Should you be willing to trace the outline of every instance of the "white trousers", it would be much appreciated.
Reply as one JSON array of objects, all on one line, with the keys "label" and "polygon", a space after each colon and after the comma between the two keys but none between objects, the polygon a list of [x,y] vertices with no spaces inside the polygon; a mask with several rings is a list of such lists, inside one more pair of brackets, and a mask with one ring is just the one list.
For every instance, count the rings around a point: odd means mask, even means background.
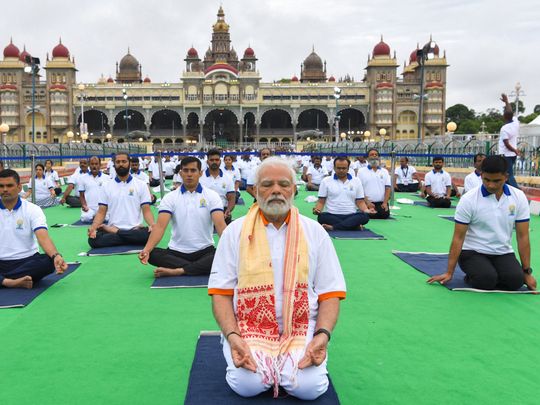
[{"label": "white trousers", "polygon": [[[91,208],[89,208],[87,212],[86,212],[81,209],[81,214],[80,219],[83,223],[84,222],[92,223],[93,220],[97,212],[98,211]],[[107,212],[106,216],[105,221],[108,221],[109,215]]]},{"label": "white trousers", "polygon": [[[296,381],[293,385],[292,366],[291,362],[287,362],[281,374],[281,380],[280,385],[288,394],[303,400],[314,400],[327,391],[329,383],[326,369],[327,359],[318,367],[312,366],[302,370],[297,370]],[[229,344],[225,339],[222,339],[223,343],[223,352],[227,363],[226,380],[232,390],[242,397],[250,397],[255,396],[271,388],[271,385],[263,384],[261,375],[242,368],[238,368],[234,365]]]}]

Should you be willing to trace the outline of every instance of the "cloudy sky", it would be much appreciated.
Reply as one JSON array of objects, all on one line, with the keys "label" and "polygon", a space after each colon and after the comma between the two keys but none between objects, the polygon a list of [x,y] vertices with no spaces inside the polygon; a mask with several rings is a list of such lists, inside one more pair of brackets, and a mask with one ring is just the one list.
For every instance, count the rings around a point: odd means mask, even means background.
[{"label": "cloudy sky", "polygon": [[2,3],[3,21],[0,40],[7,45],[10,35],[21,51],[24,43],[30,53],[43,59],[57,43],[59,36],[75,57],[79,81],[94,82],[102,75],[114,75],[116,62],[125,54],[129,46],[142,65],[144,72],[155,82],[178,82],[182,73],[186,51],[192,44],[202,57],[211,40],[211,28],[220,4],[224,7],[233,45],[239,54],[251,43],[259,59],[258,66],[264,82],[300,74],[300,63],[310,52],[314,44],[316,52],[327,62],[328,73],[337,77],[349,74],[359,81],[363,76],[367,57],[382,34],[402,66],[418,42],[425,43],[431,34],[442,50],[446,50],[449,65],[447,104],[463,103],[478,111],[500,106],[498,99],[501,91],[511,92],[518,81],[522,84],[526,113],[530,113],[535,105],[540,103],[540,53],[537,48],[540,35],[540,7],[532,0],[421,0],[370,2],[358,0],[268,0],[264,1],[248,0],[92,0],[21,0]]}]

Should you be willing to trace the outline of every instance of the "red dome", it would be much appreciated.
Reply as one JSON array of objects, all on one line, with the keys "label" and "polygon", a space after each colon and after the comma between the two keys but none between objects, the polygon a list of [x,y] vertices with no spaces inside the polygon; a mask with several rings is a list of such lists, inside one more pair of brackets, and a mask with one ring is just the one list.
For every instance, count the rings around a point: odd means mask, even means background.
[{"label": "red dome", "polygon": [[247,47],[244,53],[245,58],[246,57],[253,57],[255,55],[254,51],[251,47]]},{"label": "red dome", "polygon": [[298,82],[299,80],[297,76],[295,75],[294,75],[291,80],[293,82]]},{"label": "red dome", "polygon": [[417,62],[417,53],[418,49],[416,49],[412,51],[410,55],[409,63]]},{"label": "red dome", "polygon": [[335,82],[336,80],[334,76],[329,76],[331,77],[327,80],[330,82]]},{"label": "red dome", "polygon": [[19,57],[20,61],[25,62],[26,62],[26,56],[31,57],[30,53],[27,52],[25,48],[24,48],[22,53],[21,53]]},{"label": "red dome", "polygon": [[193,57],[191,58],[198,57],[198,53],[196,49],[193,47],[192,47],[188,50],[187,55],[189,57]]},{"label": "red dome", "polygon": [[20,51],[19,50],[12,42],[11,40],[9,45],[5,47],[3,54],[5,58],[11,57],[15,58],[19,58]]},{"label": "red dome", "polygon": [[52,57],[55,58],[59,57],[62,58],[69,58],[70,54],[68,48],[64,46],[60,40],[59,44],[53,48],[52,53]]},{"label": "red dome", "polygon": [[381,39],[381,41],[374,47],[373,52],[373,56],[390,56],[391,51],[389,45],[387,44]]},{"label": "red dome", "polygon": [[151,80],[147,75],[143,81],[145,83],[151,83]]},{"label": "red dome", "polygon": [[107,83],[114,83],[114,79],[111,77],[110,76],[107,80]]}]

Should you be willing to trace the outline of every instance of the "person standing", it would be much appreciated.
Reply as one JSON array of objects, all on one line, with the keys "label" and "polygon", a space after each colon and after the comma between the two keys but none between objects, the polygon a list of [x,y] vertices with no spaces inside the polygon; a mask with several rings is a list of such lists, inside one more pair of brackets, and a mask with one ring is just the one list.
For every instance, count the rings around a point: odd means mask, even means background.
[{"label": "person standing", "polygon": [[507,183],[516,188],[519,188],[514,176],[514,167],[517,157],[520,153],[517,147],[517,142],[519,134],[519,122],[516,115],[516,117],[514,117],[513,111],[506,94],[502,94],[501,99],[505,105],[503,116],[505,123],[501,128],[499,138],[499,154],[502,155],[507,162],[508,166],[508,178]]}]

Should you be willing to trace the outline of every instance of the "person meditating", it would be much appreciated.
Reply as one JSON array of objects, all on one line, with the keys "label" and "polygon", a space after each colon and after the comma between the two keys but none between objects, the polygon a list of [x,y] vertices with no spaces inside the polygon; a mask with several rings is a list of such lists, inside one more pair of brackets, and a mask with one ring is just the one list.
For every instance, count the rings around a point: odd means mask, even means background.
[{"label": "person meditating", "polygon": [[[64,204],[67,203],[69,207],[74,208],[81,208],[80,195],[78,190],[81,177],[89,173],[88,166],[88,161],[85,157],[79,161],[79,169],[74,172],[68,179],[67,183],[67,187],[62,196],[60,200],[60,204]],[[70,195],[73,190],[75,190],[74,196]]]},{"label": "person meditating", "polygon": [[358,170],[358,177],[361,181],[365,196],[365,202],[367,207],[374,210],[376,213],[370,213],[369,217],[373,219],[386,219],[390,217],[390,211],[388,203],[391,192],[391,179],[388,171],[384,168],[380,167],[380,159],[378,150],[371,148],[368,152],[368,166]]},{"label": "person meditating", "polygon": [[54,187],[54,191],[56,196],[58,196],[63,193],[62,192],[60,185],[60,178],[57,171],[54,170],[53,165],[53,161],[49,159],[44,162],[46,163],[45,164],[44,175],[46,179],[50,180]]},{"label": "person meditating", "polygon": [[[48,230],[45,216],[41,208],[34,204],[19,197],[22,187],[18,173],[10,168],[0,172],[0,222],[2,233],[0,240],[0,288],[31,288],[41,279],[56,270],[59,274],[64,272],[68,267],[62,256],[58,252],[53,242],[48,235]],[[38,245],[43,249],[44,254],[39,254]]]},{"label": "person meditating", "polygon": [[444,160],[442,157],[434,157],[432,162],[433,164],[433,170],[429,171],[425,176],[425,192],[427,201],[430,206],[434,208],[450,208],[451,206],[452,179],[449,173],[443,170]]},{"label": "person meditating", "polygon": [[322,156],[312,156],[312,163],[307,170],[306,177],[307,175],[307,180],[306,191],[319,191],[320,185],[323,179],[328,176],[328,172],[322,165]]},{"label": "person meditating", "polygon": [[144,183],[148,185],[148,187],[150,194],[152,205],[157,201],[157,197],[153,194],[149,184],[150,182],[149,176],[140,168],[141,162],[140,158],[134,157],[130,157],[130,172],[133,177],[140,180]]},{"label": "person meditating", "polygon": [[[93,248],[127,245],[145,245],[154,224],[154,218],[150,208],[151,200],[148,185],[130,175],[130,159],[128,153],[118,152],[115,157],[115,167],[116,177],[102,186],[99,202],[99,208],[88,231],[88,243]],[[143,217],[149,227],[145,227],[141,225]],[[109,213],[108,225],[102,224]]]},{"label": "person meditating", "polygon": [[395,168],[394,174],[395,182],[395,191],[400,192],[417,192],[419,188],[419,179],[418,174],[414,166],[409,165],[409,161],[408,157],[402,156],[400,159],[400,166]]},{"label": "person meditating", "polygon": [[327,347],[338,317],[340,302],[346,295],[346,286],[338,258],[329,236],[317,222],[301,215],[293,203],[295,191],[295,172],[288,162],[278,157],[272,157],[263,161],[256,171],[254,187],[257,201],[245,216],[236,220],[225,229],[218,245],[209,281],[208,292],[212,297],[213,312],[222,332],[223,353],[227,364],[225,379],[233,391],[244,397],[252,397],[272,388],[276,398],[280,387],[289,394],[303,400],[314,400],[327,391],[329,385],[327,374]]},{"label": "person meditating", "polygon": [[[364,191],[360,180],[349,173],[350,159],[337,156],[334,161],[334,175],[323,179],[320,186],[318,194],[318,200],[313,210],[313,214],[318,216],[318,222],[327,230],[362,230],[364,225],[369,221],[369,214],[374,214],[377,212],[373,209],[368,209],[364,200]],[[326,208],[325,212],[322,211]]]},{"label": "person meditating", "polygon": [[[54,184],[51,178],[47,178],[44,173],[45,168],[43,164],[39,163],[35,165],[35,177],[34,181],[35,187],[35,204],[42,208],[46,208],[58,205],[59,201],[57,200],[56,195],[54,188]],[[32,196],[32,181],[30,181],[28,185],[28,190],[23,198],[27,199]]]},{"label": "person meditating", "polygon": [[[94,156],[90,158],[90,171],[88,174],[81,176],[78,181],[79,185],[79,197],[81,201],[81,213],[80,220],[83,222],[91,223],[99,209],[99,199],[103,185],[111,181],[110,177],[101,172],[101,161],[99,157]],[[109,220],[106,216],[105,221]]]},{"label": "person meditating", "polygon": [[[481,168],[482,185],[467,192],[458,203],[455,214],[455,229],[449,253],[448,265],[446,273],[431,277],[429,283],[437,282],[444,284],[452,280],[457,262],[466,275],[465,280],[470,286],[477,289],[490,290],[498,289],[512,291],[520,289],[525,284],[531,290],[536,290],[536,281],[532,274],[530,255],[529,225],[530,215],[529,205],[525,194],[520,190],[505,183],[508,178],[508,163],[503,156],[489,156],[484,159]],[[515,225],[517,243],[521,264],[517,260],[512,245],[512,234]]]},{"label": "person meditating", "polygon": [[221,153],[216,149],[212,149],[207,152],[207,161],[208,167],[202,174],[199,180],[203,186],[213,190],[220,196],[224,209],[225,222],[228,224],[232,221],[232,212],[234,209],[236,202],[236,195],[234,183],[234,178],[227,172],[220,169],[221,163]]},{"label": "person meditating", "polygon": [[485,160],[486,155],[482,153],[479,153],[474,156],[473,162],[475,169],[474,171],[466,176],[464,180],[464,186],[463,193],[464,193],[482,185],[481,170],[482,165],[484,158]]},{"label": "person meditating", "polygon": [[[155,277],[177,276],[184,275],[209,275],[215,252],[213,237],[214,226],[220,236],[226,226],[223,211],[222,200],[216,192],[200,184],[201,170],[202,166],[200,160],[194,157],[184,157],[180,164],[180,174],[182,178],[182,185],[176,190],[166,195],[160,203],[158,219],[145,246],[139,255],[140,263],[158,266],[154,271]],[[172,221],[172,234],[167,249],[155,248],[162,238],[169,222]]]}]

